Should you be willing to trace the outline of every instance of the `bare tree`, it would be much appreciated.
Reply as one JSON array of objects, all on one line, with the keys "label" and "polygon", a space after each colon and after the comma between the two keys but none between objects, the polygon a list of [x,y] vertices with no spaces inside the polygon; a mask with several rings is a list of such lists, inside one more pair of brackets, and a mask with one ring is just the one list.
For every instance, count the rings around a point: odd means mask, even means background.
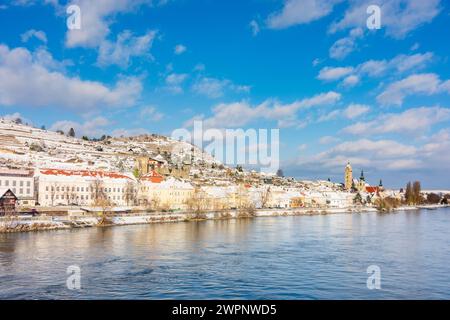
[{"label": "bare tree", "polygon": [[127,204],[127,205],[134,204],[132,205],[136,204],[137,196],[137,190],[135,187],[134,183],[130,181],[129,180],[126,184],[125,189],[125,200]]},{"label": "bare tree", "polygon": [[104,184],[102,180],[101,179],[97,179],[92,183],[91,184],[91,198],[93,201],[93,205],[96,206],[100,206],[104,201],[105,198],[106,200],[106,195],[104,191]]},{"label": "bare tree", "polygon": [[270,200],[271,192],[270,187],[268,187],[259,192],[261,207],[264,208],[266,207]]},{"label": "bare tree", "polygon": [[201,219],[205,218],[205,214],[208,208],[208,200],[206,194],[198,187],[196,187],[193,192],[191,196],[191,197],[186,200],[186,204],[189,211],[193,214],[193,218],[196,219]]}]

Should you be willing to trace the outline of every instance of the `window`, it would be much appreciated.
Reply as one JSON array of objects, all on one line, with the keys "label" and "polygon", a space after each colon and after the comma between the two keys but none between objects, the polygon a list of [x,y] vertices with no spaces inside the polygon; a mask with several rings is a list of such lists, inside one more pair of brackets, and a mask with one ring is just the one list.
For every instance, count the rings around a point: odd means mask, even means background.
[{"label": "window", "polygon": [[6,180],[5,182],[5,186],[9,186],[9,180]]},{"label": "window", "polygon": [[13,180],[13,184],[11,185],[16,186],[16,182],[17,181]]},{"label": "window", "polygon": [[31,186],[31,182],[29,181],[27,181],[27,187],[30,187]]},{"label": "window", "polygon": [[49,187],[47,185],[46,187],[46,191],[49,191]]},{"label": "window", "polygon": [[23,181],[20,181],[20,186],[23,187]]},{"label": "window", "polygon": [[23,188],[20,188],[19,193],[19,194],[23,194]]}]

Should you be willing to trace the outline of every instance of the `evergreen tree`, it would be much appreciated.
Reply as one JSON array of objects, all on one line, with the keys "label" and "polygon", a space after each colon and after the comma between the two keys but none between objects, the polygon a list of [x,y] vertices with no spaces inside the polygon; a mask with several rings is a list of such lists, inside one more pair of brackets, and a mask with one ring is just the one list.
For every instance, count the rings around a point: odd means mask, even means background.
[{"label": "evergreen tree", "polygon": [[413,184],[412,190],[413,196],[413,203],[416,204],[420,204],[421,200],[421,185],[419,181],[415,181]]},{"label": "evergreen tree", "polygon": [[68,136],[73,137],[75,137],[75,130],[72,128],[71,127],[68,133]]},{"label": "evergreen tree", "polygon": [[282,169],[278,169],[276,173],[277,176],[280,177],[284,177],[284,174]]},{"label": "evergreen tree", "polygon": [[411,204],[413,203],[413,195],[411,182],[408,182],[406,186],[405,194],[405,198],[406,204],[410,205]]},{"label": "evergreen tree", "polygon": [[362,204],[362,197],[360,193],[358,192],[354,198],[353,200],[354,204]]}]

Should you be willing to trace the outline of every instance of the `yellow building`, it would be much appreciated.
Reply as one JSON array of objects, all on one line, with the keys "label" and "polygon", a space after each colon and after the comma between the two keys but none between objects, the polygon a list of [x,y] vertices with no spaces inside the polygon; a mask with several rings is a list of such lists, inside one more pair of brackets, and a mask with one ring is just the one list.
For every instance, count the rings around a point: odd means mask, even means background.
[{"label": "yellow building", "polygon": [[353,179],[352,172],[352,168],[350,164],[350,162],[349,161],[345,169],[345,189],[349,191],[352,189]]}]

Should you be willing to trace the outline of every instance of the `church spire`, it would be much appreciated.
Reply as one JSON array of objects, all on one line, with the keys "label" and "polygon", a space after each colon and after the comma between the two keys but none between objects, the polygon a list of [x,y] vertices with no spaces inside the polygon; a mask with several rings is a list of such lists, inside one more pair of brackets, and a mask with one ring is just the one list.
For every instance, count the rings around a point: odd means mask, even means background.
[{"label": "church spire", "polygon": [[362,169],[361,172],[360,180],[365,180],[364,175],[364,173]]}]

